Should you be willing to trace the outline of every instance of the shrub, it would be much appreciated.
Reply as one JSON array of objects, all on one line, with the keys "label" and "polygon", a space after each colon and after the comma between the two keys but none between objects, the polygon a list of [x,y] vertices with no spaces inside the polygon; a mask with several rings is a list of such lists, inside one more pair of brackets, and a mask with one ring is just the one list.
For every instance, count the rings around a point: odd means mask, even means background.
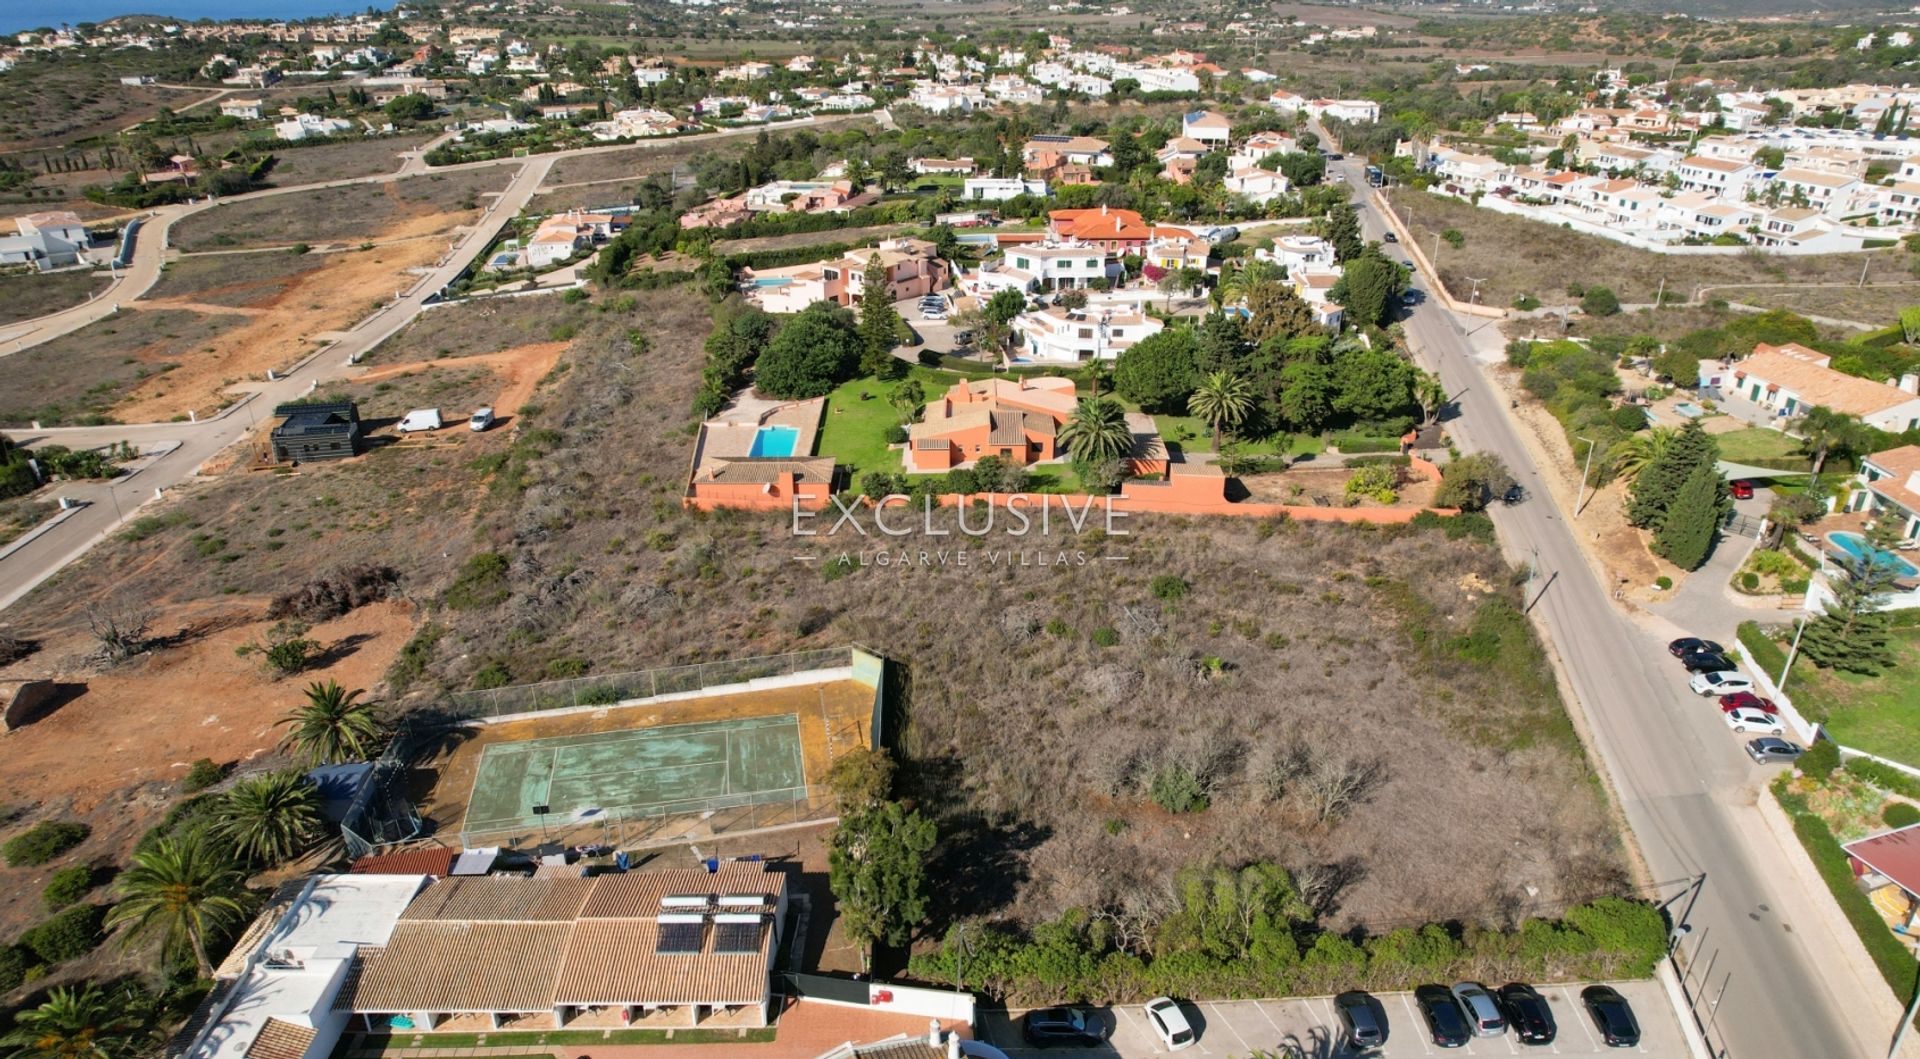
[{"label": "shrub", "polygon": [[1345,483],[1345,496],[1351,501],[1361,497],[1367,497],[1381,503],[1392,503],[1397,500],[1395,468],[1384,465],[1372,465],[1359,468]]},{"label": "shrub", "polygon": [[101,937],[101,926],[107,910],[103,905],[82,904],[68,908],[23,933],[18,942],[46,964],[57,964],[84,956],[96,947]]},{"label": "shrub", "polygon": [[[1859,889],[1847,856],[1825,821],[1808,809],[1805,796],[1787,792],[1783,775],[1773,786],[1774,795],[1792,821],[1796,834],[1837,902],[1895,994],[1904,1001],[1913,987],[1914,959],[1904,944],[1890,932],[1869,898]],[[1808,754],[1800,759],[1804,769]]]},{"label": "shrub", "polygon": [[269,671],[278,678],[301,672],[320,650],[321,645],[316,641],[305,637],[305,622],[278,623],[269,633],[273,638],[262,650],[263,661]]},{"label": "shrub", "polygon": [[1168,601],[1177,600],[1186,596],[1190,589],[1189,584],[1177,575],[1163,574],[1153,578],[1149,588],[1155,598]]},{"label": "shrub", "polygon": [[1210,804],[1203,783],[1191,769],[1181,765],[1168,765],[1159,769],[1152,778],[1148,795],[1150,801],[1167,812],[1179,814],[1204,811]]},{"label": "shrub", "polygon": [[1870,758],[1856,757],[1845,762],[1845,770],[1859,779],[1884,790],[1910,798],[1920,799],[1920,779]]},{"label": "shrub", "polygon": [[1769,674],[1778,674],[1785,665],[1785,657],[1780,649],[1755,621],[1741,622],[1737,629],[1738,640],[1754,665]]},{"label": "shrub", "polygon": [[71,821],[44,821],[9,840],[0,850],[10,867],[31,867],[48,863],[78,845],[90,835],[90,829],[87,824]]},{"label": "shrub", "polygon": [[472,687],[478,690],[485,690],[509,686],[513,681],[511,673],[502,662],[495,660],[487,663],[476,671],[472,679]]},{"label": "shrub", "polygon": [[1741,587],[1748,592],[1754,592],[1758,590],[1760,585],[1760,574],[1750,570],[1741,574]]},{"label": "shrub", "polygon": [[1581,296],[1580,308],[1586,315],[1603,317],[1617,314],[1620,310],[1619,298],[1607,287],[1593,287],[1585,290]]},{"label": "shrub", "polygon": [[908,429],[905,425],[895,424],[887,429],[885,436],[886,443],[890,445],[905,443],[910,435]]},{"label": "shrub", "polygon": [[1110,627],[1102,627],[1094,630],[1091,635],[1092,642],[1097,646],[1103,648],[1116,646],[1120,641],[1117,631]]},{"label": "shrub", "polygon": [[386,599],[401,577],[393,567],[372,564],[356,564],[307,582],[298,588],[276,596],[268,608],[267,617],[275,620],[294,618],[310,623],[327,621],[341,616],[360,606]]},{"label": "shrub", "polygon": [[199,792],[220,782],[224,775],[224,769],[209,758],[202,758],[193,762],[182,782],[183,791],[190,794]]},{"label": "shrub", "polygon": [[1522,293],[1514,298],[1512,304],[1513,308],[1520,311],[1531,311],[1539,308],[1541,304],[1538,298],[1530,294]]},{"label": "shrub", "polygon": [[1882,820],[1890,828],[1901,828],[1920,823],[1920,808],[1908,802],[1891,802],[1883,809]]},{"label": "shrub", "polygon": [[1642,430],[1649,426],[1645,411],[1640,406],[1628,404],[1616,408],[1611,415],[1611,421],[1617,428],[1630,433]]},{"label": "shrub", "polygon": [[50,911],[57,911],[77,903],[93,886],[93,868],[85,865],[73,865],[58,870],[52,875],[42,892],[43,902]]},{"label": "shrub", "polygon": [[454,609],[474,609],[496,605],[506,600],[508,593],[507,577],[509,566],[506,556],[497,552],[480,552],[468,558],[455,580],[447,589],[444,598],[446,605]]},{"label": "shrub", "polygon": [[1663,575],[1656,578],[1655,583],[1656,588],[1662,591],[1670,590],[1673,586],[1673,582],[1670,577]]},{"label": "shrub", "polygon": [[1830,739],[1818,737],[1796,761],[1796,767],[1805,774],[1824,781],[1839,765],[1839,752],[1838,745]]},{"label": "shrub", "polygon": [[21,985],[25,980],[30,961],[29,953],[17,945],[0,946],[0,994],[7,993]]}]

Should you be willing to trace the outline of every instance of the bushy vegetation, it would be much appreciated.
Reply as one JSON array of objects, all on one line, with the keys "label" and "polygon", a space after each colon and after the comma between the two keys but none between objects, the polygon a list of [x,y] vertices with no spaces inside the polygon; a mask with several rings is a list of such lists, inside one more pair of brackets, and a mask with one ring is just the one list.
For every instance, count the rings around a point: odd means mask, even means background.
[{"label": "bushy vegetation", "polygon": [[46,864],[80,844],[91,832],[90,826],[80,822],[47,820],[8,840],[0,850],[10,867],[28,867]]},{"label": "bushy vegetation", "polygon": [[926,982],[955,981],[964,947],[966,980],[1011,1003],[1044,1004],[1064,1002],[1125,1003],[1156,995],[1230,997],[1317,995],[1348,989],[1397,990],[1474,975],[1505,980],[1609,979],[1647,976],[1665,952],[1667,931],[1661,912],[1644,903],[1610,897],[1568,909],[1559,920],[1529,919],[1507,931],[1467,930],[1434,925],[1357,938],[1318,927],[1310,902],[1287,871],[1274,864],[1257,862],[1243,868],[1186,869],[1173,881],[1174,910],[1154,926],[1074,910],[1025,930],[1000,923],[956,925],[938,951],[913,957],[911,972]]},{"label": "bushy vegetation", "polygon": [[21,934],[18,944],[35,955],[41,962],[51,965],[78,958],[92,951],[101,939],[101,929],[107,910],[103,905],[83,904],[69,907]]},{"label": "bushy vegetation", "polygon": [[[1913,957],[1902,942],[1893,935],[1867,895],[1858,886],[1848,857],[1826,822],[1809,808],[1807,795],[1792,789],[1790,775],[1782,775],[1773,781],[1772,793],[1788,816],[1799,839],[1830,892],[1895,995],[1905,1004],[1915,989]],[[1798,762],[1804,772],[1806,755]]]},{"label": "bushy vegetation", "polygon": [[90,865],[73,865],[58,870],[49,879],[42,891],[42,901],[50,911],[58,911],[76,903],[93,888],[95,871]]}]

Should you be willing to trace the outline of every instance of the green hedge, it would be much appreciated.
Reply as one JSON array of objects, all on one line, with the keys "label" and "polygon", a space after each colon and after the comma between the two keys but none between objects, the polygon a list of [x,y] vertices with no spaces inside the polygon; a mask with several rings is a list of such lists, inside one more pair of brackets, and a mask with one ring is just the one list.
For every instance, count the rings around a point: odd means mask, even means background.
[{"label": "green hedge", "polygon": [[107,912],[106,906],[85,904],[68,908],[23,933],[18,944],[30,951],[44,963],[51,965],[78,958],[92,951],[101,940],[101,928]]},{"label": "green hedge", "polygon": [[1738,638],[1754,665],[1763,670],[1771,677],[1778,676],[1785,664],[1785,654],[1760,627],[1758,623],[1752,620],[1740,623],[1737,630]]},{"label": "green hedge", "polygon": [[1329,437],[1328,444],[1339,449],[1341,454],[1376,453],[1398,453],[1400,446],[1399,439],[1355,434],[1337,434]]},{"label": "green hedge", "polygon": [[1920,607],[1896,609],[1884,612],[1885,616],[1890,620],[1890,625],[1895,628],[1920,628]]},{"label": "green hedge", "polygon": [[1920,777],[1916,777],[1870,758],[1856,757],[1846,761],[1844,767],[1846,771],[1861,780],[1889,792],[1920,800]]},{"label": "green hedge", "polygon": [[10,867],[29,867],[45,864],[83,842],[91,832],[88,825],[76,822],[47,820],[8,840],[0,850]]},{"label": "green hedge", "polygon": [[1789,776],[1783,773],[1772,785],[1774,795],[1791,820],[1796,833],[1832,894],[1901,1004],[1909,1002],[1915,989],[1916,964],[1903,943],[1895,937],[1868,897],[1859,890],[1846,854],[1826,823],[1808,808],[1805,796],[1787,791]]}]

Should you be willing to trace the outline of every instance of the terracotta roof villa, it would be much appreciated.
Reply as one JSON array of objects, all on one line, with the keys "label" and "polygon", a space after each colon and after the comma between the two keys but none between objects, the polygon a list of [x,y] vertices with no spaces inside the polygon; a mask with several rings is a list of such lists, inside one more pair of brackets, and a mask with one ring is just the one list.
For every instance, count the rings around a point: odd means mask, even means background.
[{"label": "terracotta roof villa", "polygon": [[1776,346],[1761,343],[1749,357],[1734,363],[1730,390],[1784,418],[1801,414],[1814,405],[1857,417],[1871,425],[1897,434],[1920,426],[1920,381],[1910,375],[1902,380],[1906,386],[1890,385],[1832,370],[1829,356],[1794,342]]},{"label": "terracotta roof villa", "polygon": [[383,945],[365,950],[333,1006],[363,1019],[365,1028],[460,1029],[759,1027],[769,1024],[770,969],[788,902],[785,876],[753,864],[731,864],[714,873],[697,870],[611,874],[585,878],[474,877],[443,880],[427,888],[406,910]]},{"label": "terracotta roof villa", "polygon": [[926,405],[921,421],[911,426],[905,468],[910,471],[944,471],[989,455],[997,455],[1021,466],[1055,459],[1055,430],[1071,415],[1077,403],[1072,380],[1056,377],[1030,377],[1015,379],[988,379],[957,383]]}]

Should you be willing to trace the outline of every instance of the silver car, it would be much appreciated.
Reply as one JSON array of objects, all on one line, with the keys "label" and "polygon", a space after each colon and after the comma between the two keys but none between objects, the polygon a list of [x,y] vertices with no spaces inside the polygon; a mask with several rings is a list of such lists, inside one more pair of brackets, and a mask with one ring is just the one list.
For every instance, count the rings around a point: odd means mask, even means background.
[{"label": "silver car", "polygon": [[1465,1014],[1474,1034],[1479,1037],[1490,1038],[1503,1036],[1507,1030],[1507,1023],[1498,1005],[1491,994],[1483,985],[1473,982],[1460,982],[1451,986],[1451,992]]}]

